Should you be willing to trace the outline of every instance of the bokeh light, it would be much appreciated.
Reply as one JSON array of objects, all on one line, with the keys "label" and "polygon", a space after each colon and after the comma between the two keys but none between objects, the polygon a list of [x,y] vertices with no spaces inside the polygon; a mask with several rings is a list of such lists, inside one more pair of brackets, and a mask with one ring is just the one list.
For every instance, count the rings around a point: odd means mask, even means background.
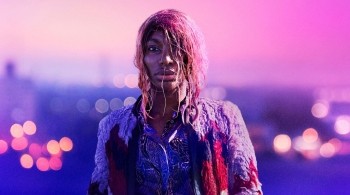
[{"label": "bokeh light", "polygon": [[300,152],[305,158],[310,159],[315,159],[319,157],[319,149],[321,144],[319,139],[313,142],[306,142],[304,138],[302,136],[298,136],[293,139],[293,147],[295,150]]},{"label": "bokeh light", "polygon": [[110,109],[113,111],[118,109],[122,107],[123,105],[123,101],[121,99],[117,98],[113,98],[110,102]]},{"label": "bokeh light", "polygon": [[49,161],[49,165],[50,169],[58,171],[59,170],[62,168],[62,162],[60,158],[58,157],[51,157]]},{"label": "bokeh light", "polygon": [[2,140],[0,140],[0,154],[2,154],[6,152],[7,152],[8,148],[8,145],[6,141]]},{"label": "bokeh light", "polygon": [[313,128],[309,128],[304,131],[302,136],[305,142],[310,143],[316,142],[318,139],[318,132]]},{"label": "bokeh light", "polygon": [[124,101],[124,106],[132,105],[132,104],[136,102],[136,98],[132,97],[127,97]]},{"label": "bokeh light", "polygon": [[23,130],[22,126],[18,124],[13,124],[10,129],[10,132],[13,137],[16,138],[22,137],[24,133]]},{"label": "bokeh light", "polygon": [[60,150],[60,146],[58,142],[55,140],[50,140],[47,144],[47,150],[50,154],[55,155],[55,154],[59,154]]},{"label": "bokeh light", "polygon": [[118,88],[123,88],[125,85],[124,81],[125,79],[123,74],[118,74],[114,76],[113,81],[114,86],[116,86]]},{"label": "bokeh light", "polygon": [[23,125],[23,130],[25,134],[29,135],[33,135],[35,134],[37,129],[36,124],[32,121],[26,121]]},{"label": "bokeh light", "polygon": [[103,99],[98,99],[95,104],[95,109],[100,113],[106,113],[109,109],[109,104],[107,100]]},{"label": "bokeh light", "polygon": [[43,171],[48,171],[49,169],[49,163],[48,159],[44,158],[45,157],[41,157],[37,159],[36,162],[36,168],[37,166],[38,170]]},{"label": "bokeh light", "polygon": [[14,138],[11,143],[12,150],[13,149],[18,151],[21,150],[25,150],[23,149],[27,148],[28,144],[28,142],[27,138],[23,137],[18,137],[20,138]]},{"label": "bokeh light", "polygon": [[89,101],[83,98],[81,99],[79,99],[76,105],[77,110],[82,113],[85,113],[89,112],[90,108],[90,104]]},{"label": "bokeh light", "polygon": [[289,136],[285,134],[279,134],[281,135],[277,135],[274,139],[273,143],[274,149],[277,153],[285,153],[289,151],[291,147],[291,140]]},{"label": "bokeh light", "polygon": [[24,168],[29,169],[33,167],[34,162],[32,157],[28,154],[23,154],[20,159],[21,166]]},{"label": "bokeh light", "polygon": [[71,151],[73,147],[73,143],[71,139],[67,137],[62,137],[64,138],[61,138],[59,142],[59,147],[60,145],[61,150],[66,152]]},{"label": "bokeh light", "polygon": [[39,158],[42,154],[42,148],[39,144],[35,143],[31,143],[29,147],[29,154],[35,159]]},{"label": "bokeh light", "polygon": [[342,141],[340,141],[340,140],[336,138],[333,138],[327,142],[331,144],[334,146],[336,152],[340,151],[342,147]]},{"label": "bokeh light", "polygon": [[323,118],[327,116],[329,112],[329,104],[325,101],[318,101],[312,106],[311,111],[312,115],[317,118]]},{"label": "bokeh light", "polygon": [[129,74],[125,77],[125,81],[124,81],[126,86],[129,88],[136,88],[138,85],[138,75],[136,74]]},{"label": "bokeh light", "polygon": [[338,117],[337,116],[334,126],[334,128],[337,133],[343,135],[350,133],[350,117],[348,116],[343,115]]},{"label": "bokeh light", "polygon": [[333,156],[334,156],[334,155],[336,151],[335,146],[334,148],[333,144],[327,142],[327,143],[322,144],[322,146],[320,148],[320,154],[322,157],[329,158]]}]

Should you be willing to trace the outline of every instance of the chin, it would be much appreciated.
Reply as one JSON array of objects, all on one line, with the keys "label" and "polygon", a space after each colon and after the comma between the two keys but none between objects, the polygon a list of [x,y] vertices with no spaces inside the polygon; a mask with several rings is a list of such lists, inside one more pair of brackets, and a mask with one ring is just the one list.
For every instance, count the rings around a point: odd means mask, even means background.
[{"label": "chin", "polygon": [[164,91],[166,93],[171,93],[178,92],[176,91],[180,88],[179,87],[175,82],[164,82],[163,85],[163,87],[161,83],[160,83],[156,86],[155,87],[155,88],[157,92],[162,92]]}]

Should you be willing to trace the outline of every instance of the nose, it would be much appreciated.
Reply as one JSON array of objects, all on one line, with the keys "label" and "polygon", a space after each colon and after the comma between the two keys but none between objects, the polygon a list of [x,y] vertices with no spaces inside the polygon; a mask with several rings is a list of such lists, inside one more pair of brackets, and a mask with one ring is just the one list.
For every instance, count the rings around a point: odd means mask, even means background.
[{"label": "nose", "polygon": [[161,64],[164,65],[168,65],[173,63],[174,61],[170,52],[169,49],[166,49],[163,53],[161,57]]},{"label": "nose", "polygon": [[167,55],[166,56],[162,58],[162,64],[164,65],[168,65],[172,63],[173,63],[173,61],[171,57],[172,56]]}]

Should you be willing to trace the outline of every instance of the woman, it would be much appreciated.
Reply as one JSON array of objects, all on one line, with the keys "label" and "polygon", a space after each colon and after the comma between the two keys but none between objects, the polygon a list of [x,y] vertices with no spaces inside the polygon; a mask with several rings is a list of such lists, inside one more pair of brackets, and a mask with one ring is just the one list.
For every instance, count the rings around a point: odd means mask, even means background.
[{"label": "woman", "polygon": [[98,141],[95,159],[96,166],[93,172],[88,194],[258,194],[262,194],[261,187],[258,176],[254,151],[247,131],[239,110],[235,105],[229,102],[217,101],[198,97],[204,83],[207,62],[202,35],[192,20],[183,13],[175,10],[162,10],[149,17],[140,27],[138,35],[135,59],[135,64],[139,71],[139,86],[142,93],[134,105],[124,107],[112,113],[99,122]]}]

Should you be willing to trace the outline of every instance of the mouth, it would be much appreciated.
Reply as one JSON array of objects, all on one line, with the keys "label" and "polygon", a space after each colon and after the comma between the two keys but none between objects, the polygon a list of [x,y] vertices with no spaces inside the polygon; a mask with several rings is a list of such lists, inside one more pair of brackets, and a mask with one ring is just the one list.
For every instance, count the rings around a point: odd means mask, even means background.
[{"label": "mouth", "polygon": [[176,80],[177,74],[176,75],[175,71],[169,70],[162,70],[158,72],[157,72],[155,76],[157,80],[165,82],[171,82]]},{"label": "mouth", "polygon": [[156,78],[158,81],[167,82],[172,82],[176,80],[176,75],[157,75]]},{"label": "mouth", "polygon": [[176,72],[172,70],[168,69],[164,70],[161,70],[155,74],[158,76],[159,75],[163,76],[164,74],[165,76],[172,75],[176,75]]}]

